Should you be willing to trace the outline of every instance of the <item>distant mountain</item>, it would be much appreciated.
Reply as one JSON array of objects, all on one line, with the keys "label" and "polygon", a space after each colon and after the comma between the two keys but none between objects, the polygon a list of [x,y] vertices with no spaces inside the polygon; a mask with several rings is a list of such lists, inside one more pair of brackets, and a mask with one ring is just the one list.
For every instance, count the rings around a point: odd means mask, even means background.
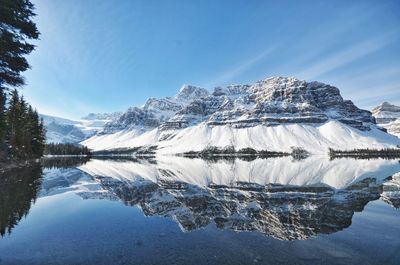
[{"label": "distant mountain", "polygon": [[117,118],[123,113],[121,112],[114,112],[112,113],[90,113],[86,116],[82,117],[81,120],[112,120]]},{"label": "distant mountain", "polygon": [[400,144],[400,140],[382,131],[375,124],[375,119],[369,111],[357,108],[352,101],[343,99],[338,88],[319,82],[309,82],[289,77],[273,77],[248,85],[233,85],[225,87],[218,87],[211,93],[200,87],[184,85],[175,96],[158,99],[150,98],[142,107],[131,107],[117,119],[106,124],[102,132],[81,143],[94,150],[123,150],[144,147],[156,148],[159,154],[175,154],[189,152],[198,152],[209,148],[230,149],[240,150],[246,148],[275,151],[290,151],[293,146],[302,147],[313,153],[326,153],[329,147],[342,150],[356,148],[377,148],[394,147]]},{"label": "distant mountain", "polygon": [[63,118],[41,114],[40,116],[43,118],[46,129],[46,141],[49,143],[78,143],[92,136],[103,129],[104,125],[109,122],[114,118],[118,118],[117,117],[122,114],[117,112],[108,114],[106,113],[96,114],[92,113],[86,116],[79,120],[71,120]]},{"label": "distant mountain", "polygon": [[400,106],[393,105],[387,102],[384,102],[372,109],[372,114],[375,118],[378,125],[386,129],[390,133],[399,137],[400,137]]}]

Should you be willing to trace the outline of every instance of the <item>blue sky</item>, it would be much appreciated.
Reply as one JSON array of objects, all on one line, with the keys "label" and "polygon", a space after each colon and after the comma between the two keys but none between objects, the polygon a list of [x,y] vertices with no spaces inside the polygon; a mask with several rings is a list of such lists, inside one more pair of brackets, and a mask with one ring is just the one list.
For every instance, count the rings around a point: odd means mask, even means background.
[{"label": "blue sky", "polygon": [[71,118],[78,118],[90,112],[122,111],[131,106],[140,105],[149,97],[173,96],[183,83],[201,86],[211,90],[216,86],[238,83],[249,83],[272,76],[294,76],[301,79],[327,82],[340,88],[344,97],[353,100],[359,107],[370,108],[384,100],[400,105],[400,2],[387,0],[377,1],[316,1],[196,0],[145,0],[141,1],[127,0],[33,0],[38,15],[35,20],[41,33],[36,50],[29,57],[32,69],[25,73],[27,86],[22,90],[27,99],[43,113]]}]

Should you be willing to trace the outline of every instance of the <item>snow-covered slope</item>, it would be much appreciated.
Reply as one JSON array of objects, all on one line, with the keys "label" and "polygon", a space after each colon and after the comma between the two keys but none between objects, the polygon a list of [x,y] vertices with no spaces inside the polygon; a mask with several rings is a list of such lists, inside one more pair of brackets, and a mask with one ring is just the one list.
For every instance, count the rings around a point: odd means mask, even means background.
[{"label": "snow-covered slope", "polygon": [[98,114],[92,113],[79,120],[71,120],[63,118],[41,114],[40,116],[42,117],[46,128],[46,141],[49,143],[78,143],[94,135],[98,132],[102,130],[105,124],[118,117],[122,113]]},{"label": "snow-covered slope", "polygon": [[252,85],[234,85],[223,88],[217,87],[211,95],[204,89],[192,86],[183,86],[176,96],[162,99],[151,98],[141,107],[132,107],[117,119],[107,124],[102,132],[81,143],[96,151],[104,150],[125,149],[147,146],[156,146],[158,154],[174,154],[192,151],[200,151],[210,147],[226,148],[233,147],[237,150],[248,147],[257,150],[282,151],[290,151],[292,146],[302,147],[313,153],[326,153],[329,147],[345,150],[356,148],[378,148],[395,147],[400,144],[400,140],[380,130],[375,124],[375,119],[369,111],[359,109],[350,100],[343,100],[337,88],[323,83],[302,81],[295,78],[275,77],[259,81]]},{"label": "snow-covered slope", "polygon": [[93,159],[78,168],[92,176],[106,176],[122,182],[134,183],[138,181],[160,182],[161,181],[182,182],[202,187],[213,185],[231,186],[237,182],[248,182],[263,185],[272,184],[306,186],[324,184],[336,189],[344,189],[367,178],[374,178],[381,181],[395,173],[400,172],[400,165],[398,161],[381,159],[373,160],[339,159],[331,160],[327,157],[321,156],[313,156],[301,161],[294,161],[289,157],[285,157],[265,159],[257,159],[250,161],[246,161],[238,159],[232,160],[220,160],[216,162],[200,159],[193,159],[176,156],[158,156],[155,164],[141,160],[136,162],[128,161],[105,160]]},{"label": "snow-covered slope", "polygon": [[142,133],[132,130],[121,131],[113,134],[100,135],[96,135],[83,142],[83,144],[94,150],[108,150],[141,147],[144,146],[158,146],[158,154],[177,154],[192,151],[201,151],[211,146],[216,147],[225,148],[233,145],[237,151],[243,148],[252,148],[256,150],[260,150],[281,151],[290,152],[292,146],[303,147],[308,151],[314,154],[319,154],[326,153],[329,147],[341,150],[346,150],[354,148],[374,148],[378,149],[386,147],[393,147],[400,143],[399,139],[376,128],[373,128],[369,131],[362,131],[351,127],[337,121],[330,121],[325,123],[317,125],[303,124],[285,124],[274,126],[268,126],[262,125],[246,128],[233,128],[229,125],[215,126],[211,126],[204,123],[179,130],[172,130],[164,131],[158,128]]},{"label": "snow-covered slope", "polygon": [[399,137],[400,137],[400,106],[396,106],[391,104],[387,102],[384,102],[372,109],[372,114],[375,118],[378,125],[384,128],[390,133]]}]

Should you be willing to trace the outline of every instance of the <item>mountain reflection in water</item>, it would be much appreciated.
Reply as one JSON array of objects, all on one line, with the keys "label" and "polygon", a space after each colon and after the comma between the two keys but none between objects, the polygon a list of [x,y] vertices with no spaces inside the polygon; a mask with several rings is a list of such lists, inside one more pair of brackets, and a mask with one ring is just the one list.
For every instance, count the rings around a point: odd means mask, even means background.
[{"label": "mountain reflection in water", "polygon": [[[189,231],[201,228],[213,223],[220,229],[231,229],[235,231],[257,231],[281,240],[293,240],[306,239],[313,235],[334,233],[350,226],[354,212],[361,212],[367,203],[380,198],[394,207],[399,208],[400,187],[400,167],[397,160],[367,160],[339,159],[331,161],[322,157],[311,157],[301,161],[293,161],[288,157],[246,161],[238,159],[234,160],[208,161],[178,157],[161,157],[150,160],[121,160],[94,159],[63,163],[51,161],[44,161],[43,178],[39,167],[36,171],[27,171],[18,175],[21,180],[1,186],[0,201],[1,209],[1,232],[8,231],[29,211],[30,204],[38,196],[42,197],[69,192],[75,193],[85,199],[96,199],[119,200],[129,206],[139,206],[145,216],[162,216],[171,218],[178,223],[182,231]],[[10,204],[10,199],[16,196],[18,204]]]}]

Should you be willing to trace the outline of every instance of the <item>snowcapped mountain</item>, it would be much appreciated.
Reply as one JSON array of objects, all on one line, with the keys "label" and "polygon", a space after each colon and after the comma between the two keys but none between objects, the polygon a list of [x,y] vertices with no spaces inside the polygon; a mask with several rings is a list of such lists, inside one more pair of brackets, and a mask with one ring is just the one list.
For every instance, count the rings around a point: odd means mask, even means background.
[{"label": "snowcapped mountain", "polygon": [[142,107],[130,107],[127,111],[117,118],[105,125],[102,134],[107,134],[119,132],[119,131],[128,129],[132,131],[137,131],[137,135],[157,127],[164,123],[173,117],[186,106],[196,99],[200,99],[209,96],[209,92],[205,89],[193,86],[185,85],[184,84],[175,97],[168,97],[159,99],[153,98],[148,99]]},{"label": "snowcapped mountain", "polygon": [[79,120],[71,120],[42,114],[40,115],[43,119],[46,129],[46,141],[49,143],[78,143],[92,136],[98,132],[103,129],[104,125],[109,122],[113,119],[117,117],[122,114],[117,112],[109,114],[105,113],[97,114],[91,113]]},{"label": "snowcapped mountain", "polygon": [[345,100],[341,97],[339,89],[333,86],[318,82],[309,82],[289,77],[274,77],[259,81],[251,85],[233,85],[225,87],[216,87],[212,94],[202,88],[184,85],[175,96],[159,99],[151,98],[141,107],[132,107],[118,118],[107,124],[102,132],[81,143],[94,150],[120,150],[141,147],[156,147],[159,154],[172,154],[201,151],[211,147],[224,149],[231,148],[238,150],[246,148],[274,151],[290,151],[293,146],[302,147],[313,153],[326,153],[329,147],[344,150],[355,148],[375,148],[394,147],[400,144],[400,140],[382,131],[375,124],[375,119],[369,111],[359,109],[349,100]]},{"label": "snowcapped mountain", "polygon": [[378,125],[384,128],[390,133],[399,137],[400,137],[400,106],[396,106],[391,104],[387,102],[384,102],[372,109],[372,114],[375,118]]}]

